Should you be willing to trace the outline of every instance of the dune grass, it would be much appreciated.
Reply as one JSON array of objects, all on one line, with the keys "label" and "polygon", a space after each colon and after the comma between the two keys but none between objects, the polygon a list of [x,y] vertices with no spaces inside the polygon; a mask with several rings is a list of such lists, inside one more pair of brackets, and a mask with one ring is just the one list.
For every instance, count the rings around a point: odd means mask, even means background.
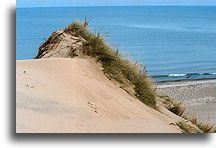
[{"label": "dune grass", "polygon": [[198,121],[197,117],[193,116],[195,117],[192,117],[184,116],[185,120],[186,119],[195,125],[202,131],[205,133],[215,133],[215,126],[207,123],[205,123]]},{"label": "dune grass", "polygon": [[198,122],[200,123],[196,124],[199,129],[205,133],[215,133],[215,127],[212,125],[205,123]]},{"label": "dune grass", "polygon": [[185,109],[182,104],[183,103],[175,103],[177,102],[173,103],[173,107],[169,109],[170,111],[179,116],[182,116],[184,114],[185,110]]},{"label": "dune grass", "polygon": [[[182,129],[184,133],[200,133],[201,130],[204,133],[215,133],[215,127],[212,125],[205,123],[199,122],[196,117],[192,117],[194,118],[187,119],[187,121],[183,121],[177,122],[177,125]],[[197,127],[200,131],[197,130],[191,126],[187,123],[189,121],[195,125],[197,126]]]},{"label": "dune grass", "polygon": [[188,120],[189,121],[193,124],[197,126],[203,133],[215,133],[215,126],[210,124],[198,121],[197,117],[193,116],[193,117],[186,115],[185,110],[185,108],[181,102],[176,102],[174,98],[170,98],[169,96],[159,96],[163,101],[163,102],[166,106],[167,109],[173,113],[185,119],[185,121],[178,122],[177,125],[185,132],[197,132],[192,127],[187,124]]},{"label": "dune grass", "polygon": [[96,58],[98,62],[100,62],[104,70],[104,71],[108,76],[110,78],[117,81],[122,84],[127,83],[134,85],[135,95],[140,101],[151,107],[156,108],[155,93],[152,87],[151,81],[150,81],[146,75],[146,71],[145,68],[141,69],[141,66],[137,64],[131,62],[125,58],[123,58],[120,54],[118,50],[113,49],[105,42],[104,37],[108,36],[107,35],[107,32],[103,33],[94,33],[89,31],[88,27],[88,23],[86,20],[83,22],[76,22],[72,24],[65,28],[64,32],[69,32],[76,36],[81,36],[85,41],[83,46],[82,49],[83,54]]},{"label": "dune grass", "polygon": [[202,131],[199,131],[193,127],[188,124],[187,121],[179,121],[181,122],[177,122],[177,124],[179,127],[183,132],[184,133],[199,133]]},{"label": "dune grass", "polygon": [[176,102],[175,99],[171,98],[168,96],[159,96],[163,101],[163,103],[167,105],[166,108],[173,113],[179,116],[183,116],[185,111],[185,109],[181,102]]}]

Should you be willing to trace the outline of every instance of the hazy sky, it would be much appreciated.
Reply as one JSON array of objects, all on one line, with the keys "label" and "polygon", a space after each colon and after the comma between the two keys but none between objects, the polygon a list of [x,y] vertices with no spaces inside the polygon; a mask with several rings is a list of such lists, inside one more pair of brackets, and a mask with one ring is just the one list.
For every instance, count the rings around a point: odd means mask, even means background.
[{"label": "hazy sky", "polygon": [[194,5],[198,6],[203,5],[210,5],[215,6],[216,4],[216,0],[17,0],[17,7],[50,7],[69,6],[127,6],[136,5],[140,6],[145,5],[187,5]]}]

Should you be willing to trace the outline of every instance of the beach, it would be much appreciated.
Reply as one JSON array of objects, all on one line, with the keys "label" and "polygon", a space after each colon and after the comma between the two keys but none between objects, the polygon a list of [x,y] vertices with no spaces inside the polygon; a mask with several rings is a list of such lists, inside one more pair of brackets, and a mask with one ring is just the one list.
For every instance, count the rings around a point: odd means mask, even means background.
[{"label": "beach", "polygon": [[182,102],[185,107],[187,113],[192,116],[197,116],[200,121],[208,123],[213,124],[215,125],[216,113],[216,103],[215,90],[215,86],[216,80],[214,79],[210,79],[206,80],[205,79],[201,80],[187,80],[181,81],[165,82],[161,82],[156,84],[157,89],[157,93],[163,96],[168,96],[172,98],[175,98],[178,102]]}]

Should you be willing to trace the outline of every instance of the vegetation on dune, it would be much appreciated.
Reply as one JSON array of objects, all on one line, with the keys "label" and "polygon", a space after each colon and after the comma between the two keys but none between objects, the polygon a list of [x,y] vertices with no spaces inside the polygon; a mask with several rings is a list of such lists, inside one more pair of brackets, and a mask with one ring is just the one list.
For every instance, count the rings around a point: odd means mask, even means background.
[{"label": "vegetation on dune", "polygon": [[167,106],[166,108],[173,113],[179,116],[183,116],[185,111],[185,109],[182,104],[180,101],[180,103],[175,101],[176,100],[167,96],[161,96],[160,98],[164,100],[163,103],[167,105]]},{"label": "vegetation on dune", "polygon": [[164,104],[165,103],[171,104],[168,106],[170,107],[167,107],[168,110],[175,114],[179,116],[183,116],[185,111],[185,109],[182,104],[181,102],[176,102],[175,99],[174,99],[167,97],[166,96]]},{"label": "vegetation on dune", "polygon": [[177,124],[179,127],[183,132],[184,133],[199,133],[201,132],[197,130],[193,127],[188,124],[187,121],[179,121],[181,122],[177,122]]},{"label": "vegetation on dune", "polygon": [[[204,133],[215,133],[215,130],[213,125],[208,124],[200,122],[198,122],[196,117],[191,118],[185,120],[187,121],[183,121],[177,122],[177,125],[182,129],[184,133],[200,133],[200,131]],[[196,129],[188,124],[189,120],[192,124],[196,125],[199,130]],[[196,122],[193,122],[194,121]]]},{"label": "vegetation on dune", "polygon": [[[159,98],[168,110],[177,115],[183,118],[183,121],[175,123],[181,128],[183,132],[190,133],[197,133],[201,132],[208,133],[215,132],[214,126],[197,121],[197,118],[194,117],[192,118],[185,115],[185,109],[181,103],[178,103],[173,99],[167,96],[157,96],[152,84],[151,79],[150,81],[146,74],[146,69],[139,64],[130,62],[129,60],[121,56],[118,50],[115,50],[108,45],[103,38],[107,37],[107,32],[103,33],[94,33],[89,31],[88,27],[88,23],[86,20],[83,22],[75,22],[71,24],[64,29],[64,32],[72,34],[74,36],[83,38],[85,40],[82,40],[83,44],[80,50],[81,53],[95,58],[102,66],[104,72],[108,78],[118,82],[121,88],[130,94],[137,97],[140,101],[149,106],[156,109],[156,98]],[[51,41],[56,43],[59,41],[57,35],[53,34],[40,48],[46,47]],[[37,59],[40,56],[36,56]],[[193,124],[196,125],[194,128]],[[40,52],[38,55],[41,55]]]},{"label": "vegetation on dune", "polygon": [[154,108],[156,107],[155,94],[154,90],[153,90],[151,82],[146,75],[146,71],[144,67],[141,71],[141,66],[137,64],[131,62],[120,55],[118,50],[114,50],[104,41],[104,37],[106,37],[108,33],[93,33],[89,31],[88,27],[88,23],[89,22],[86,21],[82,22],[76,22],[72,24],[65,28],[64,32],[69,32],[76,36],[80,36],[85,40],[84,44],[82,48],[82,53],[95,58],[100,62],[104,70],[104,71],[108,76],[108,77],[117,81],[122,84],[129,84],[134,86],[135,94],[136,92],[135,96],[141,101],[147,105]]},{"label": "vegetation on dune", "polygon": [[179,116],[185,119],[187,121],[182,121],[177,123],[178,126],[185,132],[197,132],[194,128],[187,124],[189,123],[186,122],[190,121],[193,124],[197,126],[202,132],[207,133],[215,133],[215,126],[211,125],[212,124],[205,123],[198,121],[197,117],[189,117],[189,116],[185,114],[185,109],[182,103],[177,103],[174,99],[167,96],[161,96],[160,99],[161,97],[164,101],[163,103],[169,106],[165,107],[170,111]]},{"label": "vegetation on dune", "polygon": [[190,117],[184,116],[185,120],[186,119],[195,125],[202,131],[205,133],[215,133],[215,126],[211,125],[212,124],[205,123],[198,121],[199,120],[195,117]]},{"label": "vegetation on dune", "polygon": [[170,111],[177,115],[182,116],[184,114],[185,110],[185,109],[182,104],[181,102],[179,103],[174,103],[172,108],[170,108]]}]

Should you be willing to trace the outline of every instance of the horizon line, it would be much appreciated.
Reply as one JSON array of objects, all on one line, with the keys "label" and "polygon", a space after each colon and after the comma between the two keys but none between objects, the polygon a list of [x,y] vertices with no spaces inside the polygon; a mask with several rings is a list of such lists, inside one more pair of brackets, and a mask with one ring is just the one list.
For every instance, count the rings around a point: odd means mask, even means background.
[{"label": "horizon line", "polygon": [[75,6],[31,6],[30,7],[28,6],[17,7],[16,5],[16,8],[51,8],[66,7],[207,7],[205,6],[211,7],[215,7],[216,5],[94,5],[96,6],[90,5],[91,6],[87,5],[79,5]]}]

